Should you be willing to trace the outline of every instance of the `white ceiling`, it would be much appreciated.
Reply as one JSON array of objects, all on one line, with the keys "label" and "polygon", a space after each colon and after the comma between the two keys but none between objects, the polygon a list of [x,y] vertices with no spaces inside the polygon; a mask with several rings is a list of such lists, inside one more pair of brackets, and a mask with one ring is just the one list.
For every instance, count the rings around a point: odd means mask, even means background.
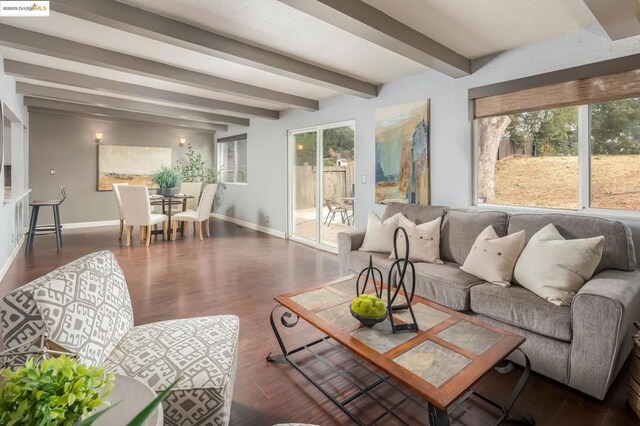
[{"label": "white ceiling", "polygon": [[430,37],[457,52],[471,59],[477,58],[552,38],[597,24],[596,19],[582,0],[402,0],[398,1],[380,0],[363,0],[384,13]]},{"label": "white ceiling", "polygon": [[[122,2],[255,45],[377,85],[424,71],[424,66],[402,56],[288,6],[277,0],[123,0]],[[598,23],[581,0],[363,0],[385,13],[471,59],[556,37]],[[319,100],[334,96],[338,91],[214,57],[109,27],[53,12],[49,18],[2,18],[2,23],[191,70],[303,97]],[[191,87],[157,79],[0,46],[0,53],[4,58],[182,93],[276,110],[287,109],[286,105]]]},{"label": "white ceiling", "polygon": [[[206,73],[233,80],[240,81],[274,90],[287,92],[295,95],[319,99],[334,96],[337,92],[304,82],[284,77],[232,62],[220,59],[197,52],[105,26],[96,24],[76,18],[52,12],[50,17],[36,18],[10,18],[0,19],[2,23],[45,34],[155,61],[194,71]],[[99,77],[110,78],[106,74]],[[46,66],[58,60],[55,59]]]},{"label": "white ceiling", "polygon": [[212,31],[229,35],[237,39],[351,76],[377,84],[385,83],[401,77],[423,71],[424,67],[412,61],[310,16],[275,0],[178,0],[166,1],[144,0],[127,0],[123,2]]}]

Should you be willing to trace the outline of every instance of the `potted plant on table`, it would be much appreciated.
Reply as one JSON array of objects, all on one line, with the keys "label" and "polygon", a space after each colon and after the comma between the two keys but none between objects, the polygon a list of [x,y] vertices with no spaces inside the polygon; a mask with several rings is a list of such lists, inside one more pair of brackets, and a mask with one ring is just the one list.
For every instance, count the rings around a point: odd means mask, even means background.
[{"label": "potted plant on table", "polygon": [[[7,368],[1,372],[0,387],[0,425],[20,425],[91,426],[100,417],[117,404],[112,405],[105,399],[109,394],[114,384],[115,376],[100,368],[87,366],[62,354],[61,357],[45,359],[39,362],[29,358],[24,365],[14,370]],[[129,422],[126,426],[143,426],[146,420],[168,396],[179,380],[179,377],[146,406]],[[107,406],[103,411],[94,412],[98,407]]]},{"label": "potted plant on table", "polygon": [[43,360],[38,363],[29,358],[24,365],[14,370],[6,369],[2,372],[2,380],[0,384],[0,425],[72,425],[98,407],[105,403],[104,399],[110,392],[114,378],[113,374],[107,374],[103,369],[86,366],[65,356]]},{"label": "potted plant on table", "polygon": [[179,186],[183,179],[183,177],[179,170],[171,168],[165,166],[153,174],[152,179],[155,184],[159,187],[157,194],[165,196],[173,196],[179,192]]}]

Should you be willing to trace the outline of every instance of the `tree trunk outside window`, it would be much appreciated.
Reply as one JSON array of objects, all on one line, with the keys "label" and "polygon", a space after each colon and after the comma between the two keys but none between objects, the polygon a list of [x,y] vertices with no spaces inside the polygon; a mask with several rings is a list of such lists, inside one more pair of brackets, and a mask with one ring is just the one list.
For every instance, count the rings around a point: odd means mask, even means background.
[{"label": "tree trunk outside window", "polygon": [[510,116],[499,116],[479,119],[478,133],[479,137],[479,144],[477,194],[479,202],[492,203],[495,198],[495,186],[494,182],[495,174],[495,169],[499,147],[505,131],[511,122]]}]

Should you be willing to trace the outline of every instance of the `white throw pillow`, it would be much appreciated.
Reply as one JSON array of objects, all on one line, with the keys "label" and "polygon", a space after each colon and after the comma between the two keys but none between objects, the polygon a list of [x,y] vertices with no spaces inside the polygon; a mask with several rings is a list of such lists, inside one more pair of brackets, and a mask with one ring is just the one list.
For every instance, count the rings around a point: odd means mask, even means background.
[{"label": "white throw pillow", "polygon": [[393,247],[393,238],[395,230],[398,226],[400,218],[405,216],[400,212],[384,221],[373,212],[369,212],[366,232],[363,243],[359,250],[375,252],[390,253]]},{"label": "white throw pillow", "polygon": [[[417,225],[404,216],[399,219],[399,226],[406,230],[409,241],[409,259],[413,262],[424,262],[438,264],[443,263],[439,256],[440,231],[441,221],[440,217],[432,221]],[[399,232],[397,239],[398,255],[400,259],[405,257],[405,240],[404,233]],[[396,259],[393,249],[389,258]]]},{"label": "white throw pillow", "polygon": [[561,235],[553,224],[549,224],[532,236],[516,265],[514,273],[515,282],[530,290],[539,296],[556,305],[570,305],[573,298],[586,281],[590,279],[601,259],[603,250],[604,236],[582,239],[567,240]]},{"label": "white throw pillow", "polygon": [[510,286],[515,265],[525,245],[525,232],[521,231],[499,238],[492,226],[488,226],[480,234],[477,238],[469,254],[460,269],[468,273],[492,283],[505,287]]}]

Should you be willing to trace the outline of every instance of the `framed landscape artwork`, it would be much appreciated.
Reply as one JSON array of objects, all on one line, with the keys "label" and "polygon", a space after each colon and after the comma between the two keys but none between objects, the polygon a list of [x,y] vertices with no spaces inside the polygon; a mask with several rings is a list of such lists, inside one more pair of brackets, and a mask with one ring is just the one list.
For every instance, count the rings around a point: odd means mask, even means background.
[{"label": "framed landscape artwork", "polygon": [[155,188],[151,175],[163,166],[172,167],[172,148],[113,145],[98,145],[98,191],[111,191],[113,183],[128,183],[132,185],[146,185],[150,188]]},{"label": "framed landscape artwork", "polygon": [[376,110],[375,115],[375,153],[376,157],[375,188],[375,202],[384,204],[392,202],[414,203],[426,205],[430,203],[430,169],[429,165],[430,140],[429,136],[430,124],[430,104],[428,100],[418,101]]}]

